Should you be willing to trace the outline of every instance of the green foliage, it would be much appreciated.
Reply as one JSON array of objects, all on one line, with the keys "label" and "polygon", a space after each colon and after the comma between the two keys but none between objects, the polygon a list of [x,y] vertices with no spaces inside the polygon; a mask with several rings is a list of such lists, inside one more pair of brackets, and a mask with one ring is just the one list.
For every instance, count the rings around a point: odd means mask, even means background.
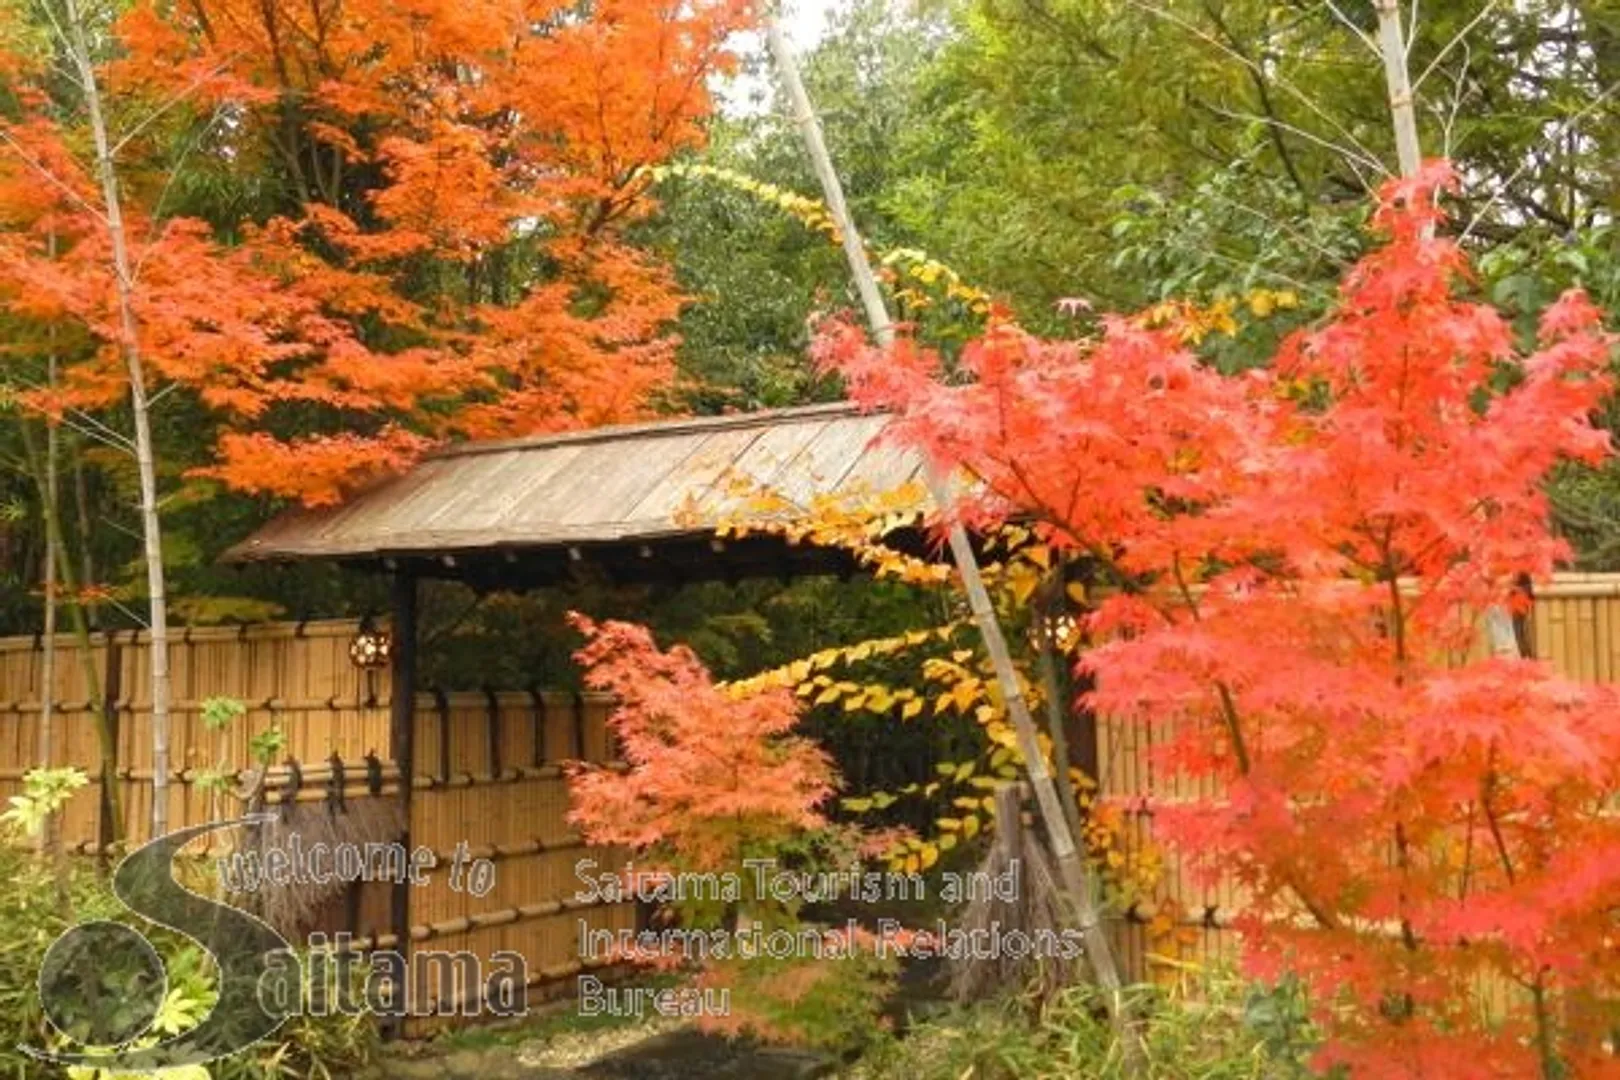
[{"label": "green foliage", "polygon": [[[69,878],[72,915],[67,917],[55,904],[52,871],[46,862],[10,847],[0,847],[0,988],[0,1077],[63,1075],[45,1070],[18,1051],[19,1044],[46,1045],[53,1037],[40,1010],[36,980],[45,951],[70,925],[99,918],[135,924],[153,943],[168,969],[169,989],[155,1027],[161,1032],[173,1033],[197,1023],[214,1001],[212,963],[190,942],[135,920],[112,896],[107,885],[88,860],[74,860]],[[295,1016],[269,1041],[208,1067],[215,1080],[318,1080],[362,1075],[376,1060],[380,1040],[372,1017],[371,1016]],[[187,1080],[184,1073],[165,1071],[163,1080]],[[114,986],[121,974],[110,971],[105,974]],[[92,1075],[86,1071],[68,1074],[78,1080]]]},{"label": "green foliage", "polygon": [[287,737],[285,731],[279,726],[272,726],[252,736],[249,741],[249,750],[255,761],[262,765],[269,765],[282,754],[287,745]]},{"label": "green foliage", "polygon": [[267,1042],[248,1051],[211,1064],[214,1080],[335,1080],[339,1078],[362,1077],[374,1070],[381,1054],[381,1037],[374,1018],[370,1014],[348,1015],[335,1012],[330,1016],[295,1015]]},{"label": "green foliage", "polygon": [[[19,1046],[69,1046],[42,1014],[38,992],[40,968],[47,950],[69,927],[94,920],[110,920],[134,925],[152,942],[166,969],[167,990],[149,1030],[132,1045],[146,1046],[199,1024],[216,1001],[214,964],[191,940],[137,921],[116,899],[90,860],[75,860],[58,869],[6,842],[0,845],[0,1046],[0,1076],[39,1076],[41,1067],[19,1051]],[[370,1015],[321,1017],[297,1015],[269,1040],[208,1068],[196,1066],[163,1071],[164,1080],[323,1080],[362,1073],[376,1058],[380,1038]],[[14,839],[19,831],[34,832],[88,782],[81,771],[67,768],[28,772],[23,795],[11,798],[12,808],[0,817],[0,839]],[[106,962],[97,968],[101,1000],[114,1002],[138,1000],[134,987],[150,973]],[[131,1075],[86,1067],[67,1068],[68,1080],[115,1080]],[[213,879],[203,874],[187,886],[196,888]],[[59,883],[65,885],[67,903],[58,903]]]},{"label": "green foliage", "polygon": [[247,713],[246,704],[237,699],[226,697],[209,697],[201,703],[201,718],[208,731],[220,731]]},{"label": "green foliage", "polygon": [[[9,846],[0,846],[0,941],[6,945],[0,949],[0,1077],[33,1076],[39,1067],[17,1049],[20,1044],[42,1045],[47,1029],[38,998],[37,983],[40,965],[47,948],[70,924],[56,903],[52,872],[46,863]],[[89,869],[82,867],[70,877],[71,906],[77,920],[117,917],[121,909]]]},{"label": "green foliage", "polygon": [[733,1001],[746,1001],[748,1024],[738,1026],[741,1032],[763,1034],[771,1040],[850,1056],[882,1044],[888,1030],[881,1009],[893,986],[899,963],[893,955],[884,956],[858,949],[846,957],[826,961],[794,955],[786,958],[759,957],[719,969],[712,976],[729,988]]},{"label": "green foliage", "polygon": [[[143,1049],[193,1028],[205,1018],[217,999],[211,984],[210,971],[201,952],[193,948],[183,948],[172,955],[166,966],[167,990],[147,1033],[127,1044],[130,1049]],[[114,968],[101,970],[101,995],[117,999],[137,1000],[141,993],[130,985],[132,978],[142,974]],[[65,1069],[68,1080],[125,1080],[132,1077],[161,1075],[156,1073],[134,1073],[84,1066],[71,1066]],[[209,1080],[211,1072],[203,1065],[185,1065],[161,1071],[162,1080]],[[118,1048],[85,1046],[83,1038],[73,1038],[74,1032],[65,1032],[66,1038],[58,1038],[53,1041],[57,1048],[83,1051],[91,1055],[109,1054]]]},{"label": "green foliage", "polygon": [[25,774],[23,794],[9,798],[10,808],[0,815],[0,838],[6,832],[20,832],[29,836],[37,836],[47,821],[64,807],[75,791],[88,784],[88,776],[80,769],[71,766],[52,769],[34,769]]}]

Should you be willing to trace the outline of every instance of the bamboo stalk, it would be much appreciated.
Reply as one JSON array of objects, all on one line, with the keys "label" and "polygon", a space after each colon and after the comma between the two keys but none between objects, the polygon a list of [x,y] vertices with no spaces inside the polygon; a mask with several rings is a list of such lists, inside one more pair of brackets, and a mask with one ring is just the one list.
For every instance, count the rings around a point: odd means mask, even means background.
[{"label": "bamboo stalk", "polygon": [[153,837],[165,835],[168,823],[166,778],[169,758],[169,706],[170,688],[167,608],[161,532],[157,506],[156,471],[149,402],[134,306],[134,278],[124,226],[118,180],[96,73],[78,0],[64,0],[69,48],[78,71],[95,147],[96,167],[102,191],[104,220],[111,245],[111,259],[118,309],[120,348],[129,376],[145,562],[147,573],[151,645],[152,749],[155,772],[151,825]]},{"label": "bamboo stalk", "polygon": [[[1013,725],[1053,855],[1084,935],[1088,960],[1108,1006],[1110,1017],[1126,1057],[1127,1073],[1142,1073],[1142,1049],[1129,1015],[1114,954],[1093,899],[1090,874],[1080,854],[1038,742],[1037,731],[965,528],[952,512],[947,482],[929,461],[925,474],[933,501],[948,518],[948,542],[975,621],[992,662],[1008,715]],[[767,36],[805,145],[823,190],[828,210],[840,232],[845,253],[875,341],[886,350],[894,344],[894,329],[822,134],[820,124],[790,48],[775,16],[767,17]]]}]

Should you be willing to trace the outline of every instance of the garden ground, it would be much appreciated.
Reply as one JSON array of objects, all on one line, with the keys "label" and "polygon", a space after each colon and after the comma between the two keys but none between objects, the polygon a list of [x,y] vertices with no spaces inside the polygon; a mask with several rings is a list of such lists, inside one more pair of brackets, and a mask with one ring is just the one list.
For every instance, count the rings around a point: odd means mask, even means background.
[{"label": "garden ground", "polygon": [[389,1080],[690,1080],[714,1077],[735,1080],[803,1080],[831,1075],[835,1063],[823,1056],[803,1051],[734,1044],[672,1021],[601,1025],[579,1018],[571,1010],[515,1027],[456,1034],[437,1042],[388,1053],[381,1072]]}]

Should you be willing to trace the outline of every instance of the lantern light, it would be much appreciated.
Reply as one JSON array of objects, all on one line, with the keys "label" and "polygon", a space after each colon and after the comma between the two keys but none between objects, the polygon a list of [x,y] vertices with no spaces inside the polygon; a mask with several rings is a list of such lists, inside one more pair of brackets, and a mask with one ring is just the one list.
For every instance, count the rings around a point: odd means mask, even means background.
[{"label": "lantern light", "polygon": [[348,651],[351,662],[358,668],[370,670],[382,667],[389,663],[391,651],[391,639],[389,633],[376,628],[371,616],[367,615],[361,621],[356,633],[350,642]]},{"label": "lantern light", "polygon": [[1039,620],[1030,629],[1031,644],[1038,648],[1042,645],[1043,627],[1045,640],[1059,653],[1072,653],[1080,643],[1080,627],[1077,619],[1073,614],[1065,612]]}]

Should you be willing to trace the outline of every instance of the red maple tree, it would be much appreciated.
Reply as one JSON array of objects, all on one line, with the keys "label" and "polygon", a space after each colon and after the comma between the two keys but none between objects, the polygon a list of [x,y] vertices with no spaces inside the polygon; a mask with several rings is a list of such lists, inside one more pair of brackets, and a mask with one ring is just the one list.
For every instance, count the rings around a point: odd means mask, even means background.
[{"label": "red maple tree", "polygon": [[999,324],[961,357],[971,381],[940,379],[939,358],[911,343],[885,355],[845,324],[828,328],[818,348],[862,403],[898,410],[891,435],[979,478],[979,492],[956,509],[975,519],[1031,518],[1052,544],[1093,557],[1115,587],[1085,621],[1094,643],[1081,662],[1096,681],[1092,708],[1155,728],[1159,774],[1205,796],[1153,799],[1154,828],[1207,876],[1239,886],[1247,968],[1266,977],[1290,969],[1304,978],[1329,1038],[1319,1060],[1378,1077],[1620,1075],[1606,1041],[1620,1015],[1620,952],[1615,903],[1620,877],[1620,697],[1612,687],[1574,685],[1534,659],[1467,659],[1486,609],[1511,602],[1519,575],[1545,576],[1568,552],[1549,532],[1542,478],[1560,457],[1598,460],[1610,447],[1590,416],[1607,389],[1611,341],[1585,297],[1571,292],[1545,313],[1534,349],[1523,351],[1496,310],[1458,295],[1469,279],[1465,255],[1438,232],[1444,164],[1386,188],[1375,220],[1388,241],[1345,276],[1337,311],[1323,324],[1289,338],[1266,369],[1228,377],[1201,363],[1176,328],[1145,318],[1108,318],[1097,341],[1052,343]]}]

